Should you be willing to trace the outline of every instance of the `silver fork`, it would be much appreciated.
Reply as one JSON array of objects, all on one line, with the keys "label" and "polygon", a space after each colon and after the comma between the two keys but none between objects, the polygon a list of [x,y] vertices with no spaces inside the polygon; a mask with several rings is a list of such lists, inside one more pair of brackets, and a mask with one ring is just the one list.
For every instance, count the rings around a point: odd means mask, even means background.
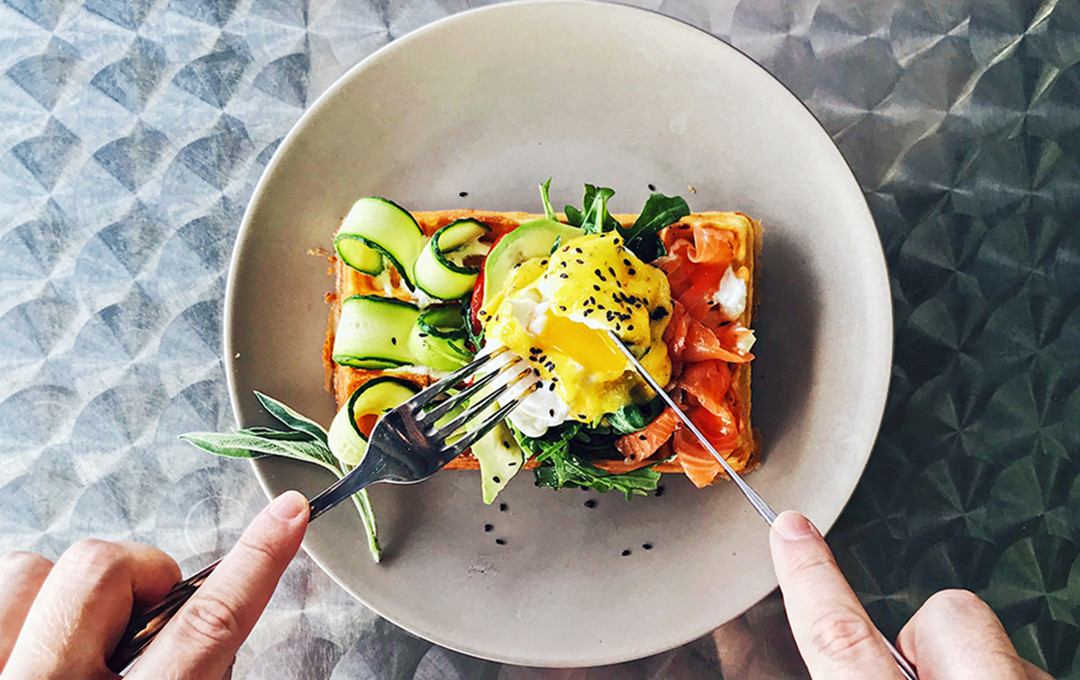
[{"label": "silver fork", "polygon": [[[720,464],[724,471],[767,524],[771,527],[777,518],[777,514],[734,470],[722,455],[718,453],[709,441],[649,373],[639,361],[613,332],[608,331],[607,335],[625,356],[636,371],[674,412],[681,421]],[[915,669],[910,663],[879,630],[879,634],[898,667],[907,680],[919,680]]]},{"label": "silver fork", "polygon": [[[498,348],[476,358],[473,362],[421,391],[407,401],[383,415],[371,433],[364,458],[358,466],[310,500],[310,522],[362,489],[377,482],[408,484],[425,480],[470,447],[510,413],[528,395],[540,385],[536,372],[504,348]],[[219,564],[219,560],[175,586],[158,604],[133,616],[108,663],[109,668],[118,674],[128,667],[205,581]],[[485,413],[503,396],[508,397],[476,427],[450,442],[456,432]],[[448,395],[448,391],[490,363],[493,368],[458,392]],[[490,386],[489,390],[475,403],[468,402]],[[451,418],[451,413],[467,404],[467,408]]]}]

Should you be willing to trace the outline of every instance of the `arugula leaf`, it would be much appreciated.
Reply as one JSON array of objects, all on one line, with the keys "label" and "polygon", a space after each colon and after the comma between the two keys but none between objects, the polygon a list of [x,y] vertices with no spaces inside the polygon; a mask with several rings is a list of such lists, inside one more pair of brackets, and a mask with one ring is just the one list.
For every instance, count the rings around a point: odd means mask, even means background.
[{"label": "arugula leaf", "polygon": [[690,213],[688,205],[681,196],[668,197],[660,193],[652,193],[634,223],[630,227],[618,229],[625,239],[627,247],[645,261],[651,261],[663,252],[663,247],[656,235],[665,227],[676,222]]},{"label": "arugula leaf", "polygon": [[607,414],[607,419],[613,431],[618,434],[628,434],[640,431],[653,421],[663,409],[664,405],[661,399],[657,398],[644,405],[627,404],[614,413]]},{"label": "arugula leaf", "polygon": [[572,422],[550,432],[545,437],[536,439],[530,438],[511,428],[522,447],[535,457],[540,466],[534,469],[536,483],[557,489],[565,486],[593,488],[600,492],[617,491],[624,493],[628,499],[635,494],[643,494],[656,488],[660,474],[648,467],[622,474],[613,474],[596,467],[580,456],[572,452],[572,448],[611,450],[611,435],[605,428],[588,428],[582,423]]},{"label": "arugula leaf", "polygon": [[322,426],[284,404],[256,390],[254,394],[263,406],[270,414],[289,428],[296,431],[305,432],[325,444],[329,441],[327,432]]},{"label": "arugula leaf", "polygon": [[550,182],[552,181],[550,176],[545,182],[540,185],[540,189],[542,201],[546,218],[550,220],[557,220],[557,215],[550,201],[549,194]]},{"label": "arugula leaf", "polygon": [[602,493],[617,491],[623,493],[628,500],[634,495],[645,495],[656,488],[661,475],[650,466],[622,474],[612,474],[598,468],[572,454],[553,459],[553,465],[537,467],[534,472],[538,485],[557,489],[565,486],[590,487]]},{"label": "arugula leaf", "polygon": [[560,235],[556,237],[556,238],[549,252],[549,255],[553,254],[557,250],[558,250],[561,245],[562,241],[562,236]]},{"label": "arugula leaf", "polygon": [[460,299],[462,317],[464,321],[464,325],[467,342],[473,346],[469,349],[471,353],[475,354],[483,346],[484,340],[484,333],[482,325],[479,331],[475,331],[472,321],[472,309],[471,305],[472,297],[472,293],[468,293]]}]

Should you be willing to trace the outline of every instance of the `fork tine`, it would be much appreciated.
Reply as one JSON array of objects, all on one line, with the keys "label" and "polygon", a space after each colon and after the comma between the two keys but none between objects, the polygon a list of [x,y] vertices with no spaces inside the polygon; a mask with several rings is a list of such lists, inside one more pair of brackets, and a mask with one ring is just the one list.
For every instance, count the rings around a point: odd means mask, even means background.
[{"label": "fork tine", "polygon": [[451,396],[430,411],[423,413],[417,420],[426,427],[432,425],[452,410],[462,404],[485,386],[512,368],[519,365],[519,362],[511,361],[498,368],[487,373],[459,392]]},{"label": "fork tine", "polygon": [[426,405],[435,397],[453,387],[463,379],[472,374],[490,360],[501,355],[507,351],[507,347],[499,347],[488,353],[481,355],[465,366],[445,378],[434,383],[410,398],[407,403],[414,408],[421,408]]},{"label": "fork tine", "polygon": [[500,422],[515,408],[519,405],[524,398],[540,387],[540,382],[534,382],[515,399],[502,406],[493,414],[486,419],[476,428],[452,445],[448,450],[455,456],[459,455],[474,444]]},{"label": "fork tine", "polygon": [[[532,370],[525,366],[520,372],[512,377],[504,384],[493,389],[488,393],[477,403],[472,405],[465,411],[432,433],[433,437],[444,440],[465,424],[476,417],[512,387],[520,383],[522,379],[533,376]],[[515,366],[523,367],[521,363],[514,363]]]}]

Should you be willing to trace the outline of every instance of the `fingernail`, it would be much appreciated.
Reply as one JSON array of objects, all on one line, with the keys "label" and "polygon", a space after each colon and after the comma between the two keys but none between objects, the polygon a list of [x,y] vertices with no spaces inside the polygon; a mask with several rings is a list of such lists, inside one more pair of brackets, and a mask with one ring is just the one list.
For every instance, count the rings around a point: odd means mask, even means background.
[{"label": "fingernail", "polygon": [[778,516],[773,525],[773,530],[783,538],[791,541],[804,539],[820,535],[819,533],[809,520],[800,514],[790,511],[785,511]]},{"label": "fingernail", "polygon": [[301,515],[308,507],[308,501],[302,494],[294,490],[290,490],[285,492],[274,499],[269,508],[270,514],[279,519],[286,521],[290,521],[295,519]]}]

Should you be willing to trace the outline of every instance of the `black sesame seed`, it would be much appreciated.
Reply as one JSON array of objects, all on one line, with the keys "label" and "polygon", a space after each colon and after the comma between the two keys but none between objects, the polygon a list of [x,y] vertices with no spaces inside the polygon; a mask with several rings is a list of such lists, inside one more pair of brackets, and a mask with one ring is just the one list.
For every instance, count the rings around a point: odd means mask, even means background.
[{"label": "black sesame seed", "polygon": [[630,276],[636,275],[636,271],[633,267],[629,268],[628,272]]},{"label": "black sesame seed", "polygon": [[583,254],[583,250],[579,247],[576,247],[575,250],[577,253],[582,254]]},{"label": "black sesame seed", "polygon": [[589,499],[584,502],[584,507],[591,509],[596,507],[597,503],[597,501],[593,499]]},{"label": "black sesame seed", "polygon": [[396,337],[391,337],[391,341],[392,345],[396,345],[397,343]]},{"label": "black sesame seed", "polygon": [[609,266],[608,269],[612,277],[617,277],[617,275],[613,268]]},{"label": "black sesame seed", "polygon": [[628,325],[627,329],[628,331],[632,331],[634,330],[634,326],[631,324],[632,325]]},{"label": "black sesame seed", "polygon": [[511,461],[507,463],[508,467],[513,467],[517,465],[517,462],[515,461]]},{"label": "black sesame seed", "polygon": [[594,274],[598,276],[602,276],[601,270],[598,268],[596,269],[594,269]]},{"label": "black sesame seed", "polygon": [[554,417],[555,413],[554,409],[549,409],[549,417]]},{"label": "black sesame seed", "polygon": [[548,260],[547,259],[543,259],[540,263],[541,266],[547,265],[548,264]]},{"label": "black sesame seed", "polygon": [[631,550],[627,549],[626,549],[622,551],[621,556],[626,557],[624,556],[628,556],[631,554]]},{"label": "black sesame seed", "polygon": [[502,444],[503,446],[508,448],[510,445],[508,441],[504,440],[503,440]]},{"label": "black sesame seed", "polygon": [[594,290],[599,291],[600,291],[600,286],[596,284],[593,285]]},{"label": "black sesame seed", "polygon": [[649,543],[644,543],[646,544],[642,544],[642,548],[645,550],[651,550],[653,546]]},{"label": "black sesame seed", "polygon": [[500,503],[499,508],[500,512],[506,512],[508,509],[508,505],[505,503]]},{"label": "black sesame seed", "polygon": [[568,274],[564,273],[560,273],[560,278],[565,279],[569,278]]},{"label": "black sesame seed", "polygon": [[578,264],[584,264],[584,261],[581,259],[577,259],[574,261]]},{"label": "black sesame seed", "polygon": [[494,542],[498,545],[505,545],[506,541],[505,540],[501,538],[497,538]]},{"label": "black sesame seed", "polygon": [[655,497],[658,497],[663,495],[665,488],[663,485],[658,485],[655,491]]},{"label": "black sesame seed", "polygon": [[567,310],[566,306],[562,305],[559,305],[558,307],[560,311],[567,311]]},{"label": "black sesame seed", "polygon": [[565,261],[560,261],[560,266],[564,267],[568,266],[567,265]]},{"label": "black sesame seed", "polygon": [[555,390],[555,386],[554,382],[550,382],[548,387],[549,391],[553,391]]},{"label": "black sesame seed", "polygon": [[468,196],[468,192],[466,191],[460,191],[459,193],[459,197],[464,197]]},{"label": "black sesame seed", "polygon": [[501,481],[500,477],[496,476],[493,476],[493,482],[497,484],[501,483]]},{"label": "black sesame seed", "polygon": [[485,524],[484,526],[484,530],[485,532],[489,532],[493,531],[494,528],[492,524]]},{"label": "black sesame seed", "polygon": [[627,259],[624,258],[622,263],[629,267],[630,265],[631,267],[631,262]]},{"label": "black sesame seed", "polygon": [[643,441],[647,440],[647,437],[648,436],[639,434],[638,437],[639,440]]}]

